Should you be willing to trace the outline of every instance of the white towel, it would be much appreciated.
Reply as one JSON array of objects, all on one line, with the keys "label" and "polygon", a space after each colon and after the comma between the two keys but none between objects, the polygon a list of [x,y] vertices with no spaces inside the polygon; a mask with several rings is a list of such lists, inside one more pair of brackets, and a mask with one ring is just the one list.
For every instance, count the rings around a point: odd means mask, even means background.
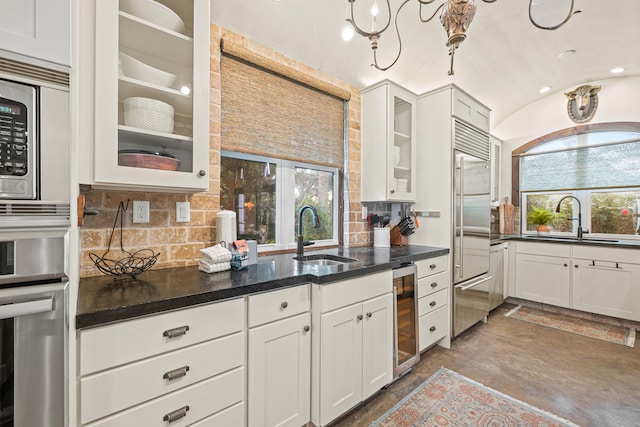
[{"label": "white towel", "polygon": [[201,249],[200,252],[202,256],[202,259],[211,264],[219,263],[224,262],[228,262],[231,260],[232,256],[231,252],[221,244]]},{"label": "white towel", "polygon": [[207,273],[211,273],[224,271],[232,269],[229,261],[217,263],[210,263],[202,259],[198,263],[198,268],[199,270]]}]

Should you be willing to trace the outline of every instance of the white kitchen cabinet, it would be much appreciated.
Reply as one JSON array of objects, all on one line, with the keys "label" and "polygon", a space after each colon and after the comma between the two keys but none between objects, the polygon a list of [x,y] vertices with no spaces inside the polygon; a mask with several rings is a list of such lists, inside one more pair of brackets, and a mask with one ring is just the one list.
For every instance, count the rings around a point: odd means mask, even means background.
[{"label": "white kitchen cabinet", "polygon": [[249,427],[285,426],[298,427],[306,424],[310,419],[311,343],[311,323],[309,286],[305,285],[287,289],[249,296],[248,385],[248,423]]},{"label": "white kitchen cabinet", "polygon": [[388,201],[411,202],[415,200],[416,176],[416,121],[415,94],[387,80],[386,80],[362,91],[362,116],[361,120],[362,132],[361,166],[362,170],[361,201]]},{"label": "white kitchen cabinet", "polygon": [[[135,425],[166,425],[166,419],[176,419],[171,425],[186,426],[235,405],[244,406],[245,394],[245,312],[243,299],[235,299],[82,330],[79,337],[80,355],[80,420],[83,425],[100,426]],[[234,425],[244,425],[244,409],[234,417]]]},{"label": "white kitchen cabinet", "polygon": [[571,255],[571,246],[547,243],[518,242],[516,249],[516,297],[563,307],[570,307],[571,283],[570,259]]},{"label": "white kitchen cabinet", "polygon": [[34,65],[55,69],[59,71],[67,71],[71,63],[71,0],[22,1],[8,0],[0,0],[0,55],[5,57]]},{"label": "white kitchen cabinet", "polygon": [[[178,15],[185,24],[185,31],[177,32],[120,9],[119,2],[93,0],[79,5],[82,20],[76,33],[90,41],[79,41],[80,86],[92,95],[81,101],[80,113],[83,124],[80,129],[81,136],[79,177],[81,183],[100,187],[162,191],[187,192],[208,190],[209,181],[209,105],[210,29],[208,0],[159,0]],[[125,124],[124,100],[130,97],[151,98],[171,105],[174,110],[174,125],[171,131],[163,132]],[[177,171],[120,165],[119,154],[122,150],[142,150],[146,152],[167,154],[180,160]],[[157,69],[176,75],[176,82],[167,87],[148,82],[144,74],[135,78],[124,74],[119,64],[120,52]]]},{"label": "white kitchen cabinet", "polygon": [[313,285],[312,290],[314,335],[312,337],[312,423],[318,426],[326,425],[391,382],[393,370],[393,313],[392,274],[390,270],[348,280],[322,285]]},{"label": "white kitchen cabinet", "polygon": [[637,257],[638,252],[634,250],[623,250],[619,249],[586,247],[575,245],[573,251],[572,287],[573,295],[572,302],[575,309],[632,320],[640,321],[640,264]]},{"label": "white kitchen cabinet", "polygon": [[485,132],[489,132],[490,128],[490,110],[466,93],[458,88],[453,91],[453,116],[454,116],[468,123]]},{"label": "white kitchen cabinet", "polygon": [[417,269],[418,285],[417,294],[418,300],[419,346],[421,352],[431,347],[436,343],[446,348],[450,348],[450,320],[451,316],[450,309],[450,297],[449,288],[450,284],[449,267],[449,258],[447,254],[436,258],[416,261]]},{"label": "white kitchen cabinet", "polygon": [[491,151],[490,154],[491,182],[490,198],[492,206],[497,207],[501,202],[501,190],[500,186],[501,178],[501,163],[502,141],[493,136],[490,136]]},{"label": "white kitchen cabinet", "polygon": [[505,298],[505,281],[508,275],[507,273],[508,263],[505,258],[507,257],[508,245],[507,243],[501,243],[490,246],[490,257],[489,274],[491,278],[489,282],[489,309],[492,310],[502,304]]}]

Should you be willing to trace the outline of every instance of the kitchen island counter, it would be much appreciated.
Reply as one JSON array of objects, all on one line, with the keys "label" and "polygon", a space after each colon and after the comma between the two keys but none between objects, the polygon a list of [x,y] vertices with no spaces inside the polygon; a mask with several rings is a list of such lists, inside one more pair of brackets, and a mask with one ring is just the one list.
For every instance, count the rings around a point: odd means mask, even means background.
[{"label": "kitchen island counter", "polygon": [[136,279],[115,279],[105,276],[80,279],[76,320],[76,329],[102,325],[108,323],[181,308],[307,283],[323,284],[396,268],[406,263],[448,254],[449,250],[445,248],[409,245],[404,247],[378,248],[369,247],[351,248],[339,248],[308,252],[308,254],[328,254],[354,258],[358,261],[337,265],[319,265],[293,260],[294,253],[259,257],[258,263],[240,271],[227,271],[209,274],[199,271],[197,266],[152,269],[139,275]]}]

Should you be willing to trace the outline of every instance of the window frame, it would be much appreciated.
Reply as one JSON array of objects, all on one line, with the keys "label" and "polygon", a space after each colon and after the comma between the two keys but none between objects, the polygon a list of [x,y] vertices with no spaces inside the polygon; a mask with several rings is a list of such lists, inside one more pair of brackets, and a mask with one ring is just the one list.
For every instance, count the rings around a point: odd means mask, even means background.
[{"label": "window frame", "polygon": [[224,157],[257,162],[267,162],[276,164],[276,243],[258,244],[258,253],[264,253],[285,250],[297,249],[297,243],[295,239],[289,242],[289,236],[296,236],[295,223],[296,219],[295,204],[295,168],[304,168],[333,173],[333,192],[334,196],[332,210],[332,239],[315,240],[314,247],[327,247],[338,246],[340,241],[339,231],[340,211],[342,193],[339,187],[340,168],[320,165],[298,161],[289,160],[225,150],[220,150],[220,158]]}]

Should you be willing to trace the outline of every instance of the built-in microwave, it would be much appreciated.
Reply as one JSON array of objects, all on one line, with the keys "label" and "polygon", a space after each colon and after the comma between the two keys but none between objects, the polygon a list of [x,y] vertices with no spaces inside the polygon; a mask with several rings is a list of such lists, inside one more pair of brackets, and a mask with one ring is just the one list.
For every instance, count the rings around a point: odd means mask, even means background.
[{"label": "built-in microwave", "polygon": [[39,89],[34,86],[0,79],[0,199],[27,199],[34,200],[39,198],[39,150],[38,101]]}]

